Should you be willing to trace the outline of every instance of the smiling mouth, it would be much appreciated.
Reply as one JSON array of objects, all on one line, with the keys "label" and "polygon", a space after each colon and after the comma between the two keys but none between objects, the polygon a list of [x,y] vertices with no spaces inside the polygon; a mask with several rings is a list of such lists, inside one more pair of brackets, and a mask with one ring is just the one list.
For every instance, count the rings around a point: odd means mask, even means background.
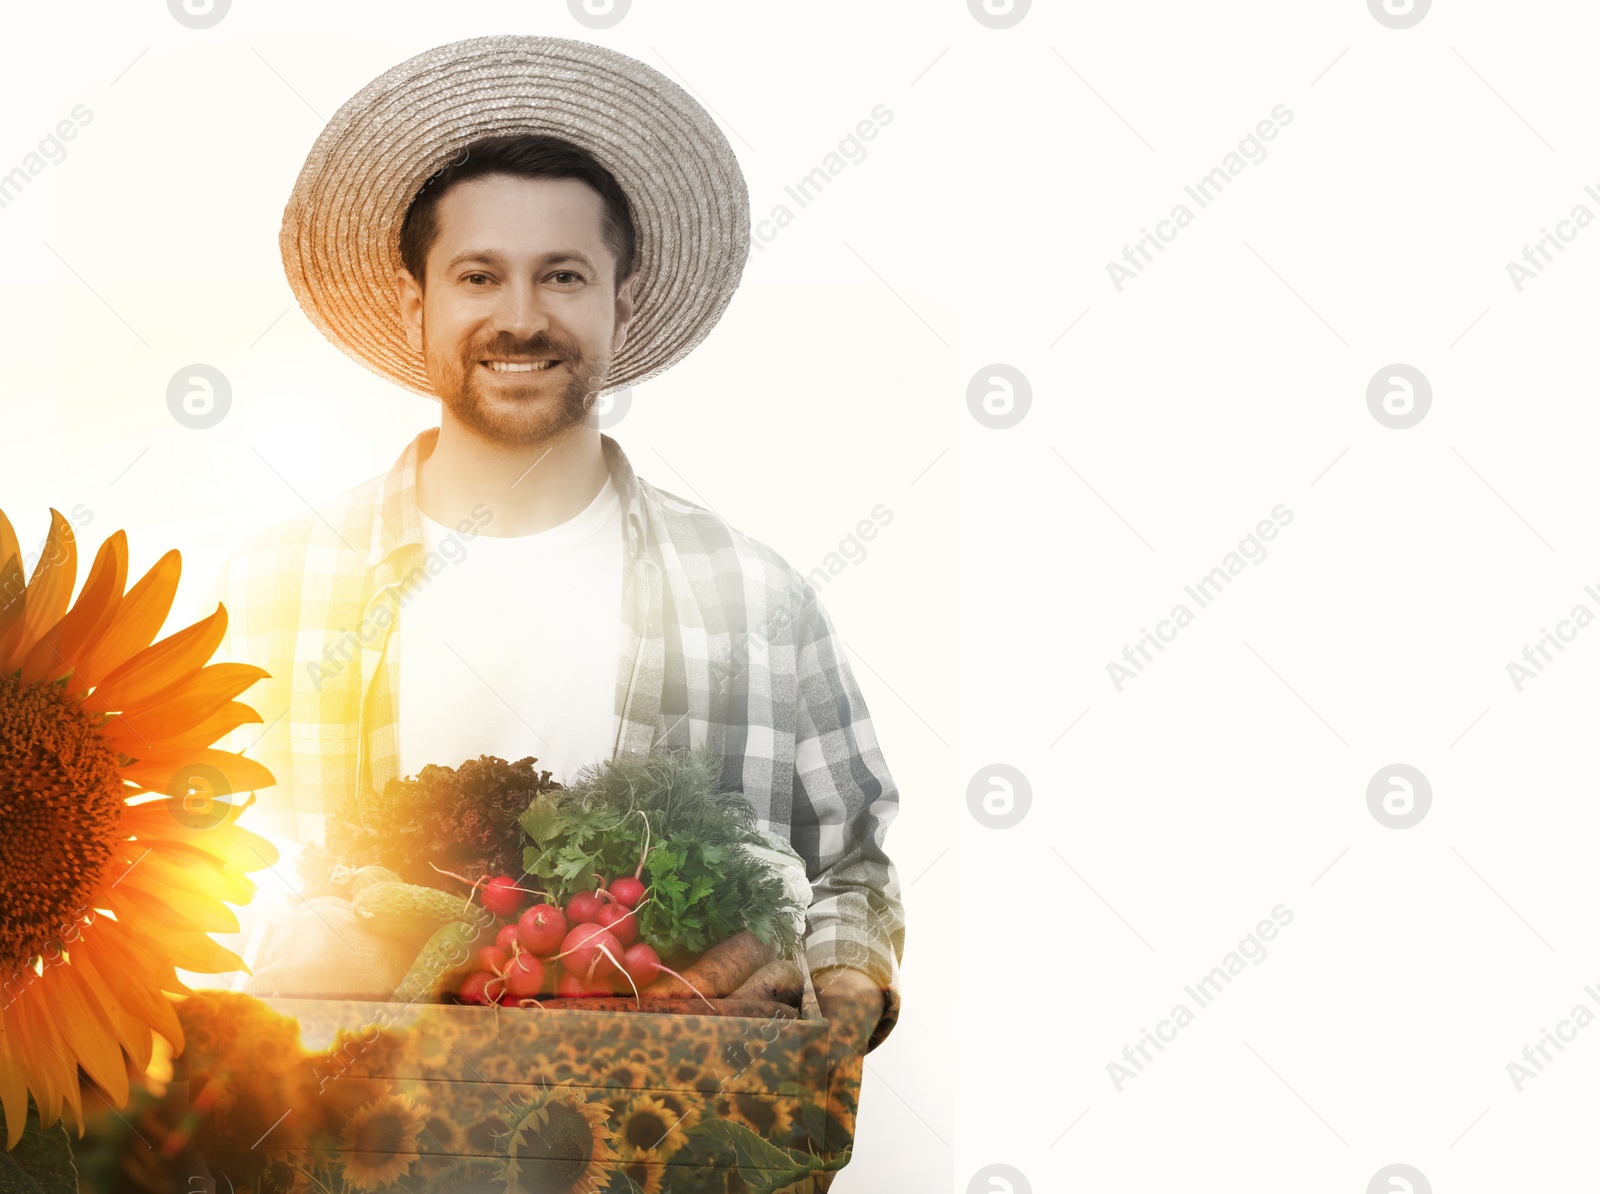
[{"label": "smiling mouth", "polygon": [[479,362],[492,371],[503,373],[524,373],[546,371],[560,362],[553,359],[546,359],[537,361],[522,361],[488,360]]}]

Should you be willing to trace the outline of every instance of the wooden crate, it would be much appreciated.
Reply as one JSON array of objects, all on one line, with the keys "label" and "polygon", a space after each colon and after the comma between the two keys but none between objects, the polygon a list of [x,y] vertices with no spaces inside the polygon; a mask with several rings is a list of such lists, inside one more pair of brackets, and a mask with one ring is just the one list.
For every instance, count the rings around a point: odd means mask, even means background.
[{"label": "wooden crate", "polygon": [[830,1067],[827,1024],[809,1000],[806,1019],[778,1019],[267,998],[264,1005],[300,1022],[302,1047],[313,1054],[318,1098],[339,1106],[347,1124],[365,1107],[376,1108],[361,1127],[346,1130],[330,1174],[327,1152],[282,1155],[337,1190],[336,1177],[357,1188],[391,1174],[395,1190],[560,1192],[566,1194],[721,1192],[764,1188],[782,1174],[780,1157],[708,1127],[715,1121],[743,1124],[772,1146],[832,1157],[850,1146],[860,1067]]}]

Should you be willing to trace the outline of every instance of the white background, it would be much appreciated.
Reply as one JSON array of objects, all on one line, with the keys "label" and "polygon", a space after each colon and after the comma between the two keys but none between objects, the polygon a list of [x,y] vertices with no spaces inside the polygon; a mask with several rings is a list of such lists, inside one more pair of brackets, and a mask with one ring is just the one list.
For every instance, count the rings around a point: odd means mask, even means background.
[{"label": "white background", "polygon": [[[586,29],[558,1],[446,5],[239,3],[215,29],[186,30],[159,3],[38,6],[9,15],[0,105],[0,173],[82,103],[95,114],[68,149],[0,213],[0,341],[7,362],[0,499],[25,542],[43,540],[49,506],[92,510],[83,549],[124,526],[138,571],[175,545],[187,564],[172,628],[192,620],[222,555],[254,532],[384,470],[438,408],[385,384],[326,344],[295,307],[276,252],[282,205],[316,132],[344,100],[386,67],[436,44],[489,32],[553,33],[611,45],[675,77],[712,107],[740,158],[759,219],[880,103],[894,113],[868,150],[758,253],[716,332],[675,370],[638,388],[617,436],[645,478],[707,504],[808,571],[881,501],[894,521],[822,595],[854,662],[903,802],[887,844],[908,886],[904,1016],[869,1064],[856,1155],[837,1191],[1004,1190],[986,1166],[1014,1166],[1013,1190],[1364,1191],[1387,1164],[1413,1165],[1438,1192],[1571,1188],[1591,1171],[1600,1028],[1582,1032],[1518,1093],[1506,1067],[1600,983],[1591,919],[1596,629],[1582,633],[1519,693],[1505,667],[1600,583],[1585,507],[1595,440],[1592,287],[1600,230],[1590,226],[1519,293],[1505,267],[1600,185],[1590,117],[1597,19],[1583,4],[1440,3],[1411,29],[1389,29],[1359,0],[1291,4],[1038,4],[1010,29],[987,28],[958,0],[761,6],[639,0],[614,28]],[[1280,903],[1294,921],[1120,1093],[1106,1069]],[[1294,520],[1120,693],[1106,669],[1281,502]],[[193,361],[221,368],[234,388],[228,418],[203,433],[176,424],[164,402],[168,378]],[[1368,780],[1396,761],[1427,775],[1434,803],[1418,826],[1394,830],[1368,812]],[[1368,380],[1394,362],[1420,369],[1433,388],[1426,418],[1396,431],[1368,411]],[[1022,371],[1032,405],[1003,431],[973,416],[967,384],[996,362]],[[1293,119],[1204,211],[1184,194],[1281,103]],[[1015,828],[992,829],[968,808],[996,762],[1022,770],[1033,802]],[[1195,218],[1119,293],[1106,266],[1181,201]]]}]

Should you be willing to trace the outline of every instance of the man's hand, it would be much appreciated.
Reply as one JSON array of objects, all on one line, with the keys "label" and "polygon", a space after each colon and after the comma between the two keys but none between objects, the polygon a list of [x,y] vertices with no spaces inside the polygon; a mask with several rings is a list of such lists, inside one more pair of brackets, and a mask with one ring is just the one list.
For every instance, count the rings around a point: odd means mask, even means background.
[{"label": "man's hand", "polygon": [[886,998],[880,983],[861,971],[843,966],[815,972],[812,977],[821,1010],[830,1023],[830,1057],[838,1061],[846,1051],[858,1055],[864,1054],[867,1042],[886,1010]]}]

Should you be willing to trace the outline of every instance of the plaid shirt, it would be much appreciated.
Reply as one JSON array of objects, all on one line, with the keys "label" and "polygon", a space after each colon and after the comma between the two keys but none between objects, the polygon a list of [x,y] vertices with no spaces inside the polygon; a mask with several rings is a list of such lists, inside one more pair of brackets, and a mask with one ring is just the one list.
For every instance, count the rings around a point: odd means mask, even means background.
[{"label": "plaid shirt", "polygon": [[[804,942],[809,968],[848,966],[870,974],[888,992],[887,1009],[869,1044],[880,1044],[898,1017],[904,926],[898,875],[882,844],[899,802],[866,707],[829,618],[811,585],[771,548],[736,531],[715,514],[637,478],[619,444],[602,434],[603,452],[622,503],[626,543],[614,752],[710,745],[724,759],[723,783],[751,800],[761,826],[787,837],[805,862],[814,889]],[[439,430],[430,427],[413,439],[389,471],[311,512],[278,524],[227,558],[212,594],[229,612],[228,634],[217,657],[255,664],[270,672],[242,697],[262,714],[267,728],[241,726],[224,745],[246,750],[272,771],[278,783],[256,795],[258,824],[299,842],[321,838],[326,817],[351,817],[360,792],[379,792],[398,771],[398,648],[388,649],[405,600],[447,564],[437,553],[425,560],[416,494],[417,464],[432,448]]]}]

